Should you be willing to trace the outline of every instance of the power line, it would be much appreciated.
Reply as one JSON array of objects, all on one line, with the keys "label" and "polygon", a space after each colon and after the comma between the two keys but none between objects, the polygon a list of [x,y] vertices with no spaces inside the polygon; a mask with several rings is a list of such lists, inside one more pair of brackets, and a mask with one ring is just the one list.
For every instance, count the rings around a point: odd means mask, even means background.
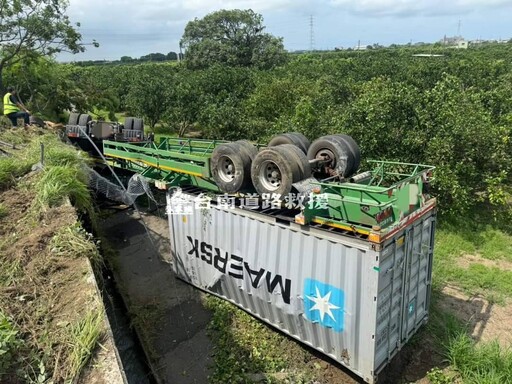
[{"label": "power line", "polygon": [[314,17],[312,14],[310,17],[310,50],[311,52],[314,51],[315,47],[315,43],[314,28]]}]

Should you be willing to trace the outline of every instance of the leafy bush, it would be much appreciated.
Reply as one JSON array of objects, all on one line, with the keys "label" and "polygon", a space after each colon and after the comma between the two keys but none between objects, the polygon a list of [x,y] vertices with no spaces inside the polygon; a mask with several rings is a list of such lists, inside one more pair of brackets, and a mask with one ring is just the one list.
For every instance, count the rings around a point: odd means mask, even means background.
[{"label": "leafy bush", "polygon": [[434,185],[438,191],[444,208],[455,213],[475,205],[480,201],[489,200],[488,192],[490,187],[494,187],[494,194],[499,193],[493,180],[501,175],[510,173],[512,164],[509,140],[510,129],[492,123],[491,116],[482,103],[477,90],[464,88],[461,80],[452,76],[445,76],[422,100],[422,109],[419,115],[422,127],[428,136],[422,161],[436,165],[438,169]]}]

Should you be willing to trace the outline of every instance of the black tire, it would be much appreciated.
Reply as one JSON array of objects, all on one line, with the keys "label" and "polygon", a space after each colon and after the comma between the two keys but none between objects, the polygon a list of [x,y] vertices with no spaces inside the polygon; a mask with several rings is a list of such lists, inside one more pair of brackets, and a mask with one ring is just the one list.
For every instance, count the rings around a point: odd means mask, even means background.
[{"label": "black tire", "polygon": [[68,125],[78,125],[78,123],[80,115],[79,113],[75,113],[73,112],[69,114]]},{"label": "black tire", "polygon": [[295,139],[301,143],[300,147],[305,155],[307,155],[307,152],[311,144],[310,140],[305,136],[303,134],[296,132],[294,132],[290,134],[293,135]]},{"label": "black tire", "polygon": [[143,131],[144,129],[144,124],[143,119],[138,118],[134,118],[133,121],[133,130],[139,131]]},{"label": "black tire", "polygon": [[29,124],[31,125],[35,125],[40,127],[43,128],[45,127],[45,123],[44,122],[41,118],[34,116],[30,116],[29,120]]},{"label": "black tire", "polygon": [[358,170],[360,165],[361,159],[361,154],[360,149],[358,145],[354,139],[350,136],[345,134],[337,134],[333,135],[325,136],[327,137],[332,137],[340,139],[338,140],[343,140],[348,146],[353,156],[353,167],[350,171],[351,174],[355,174]]},{"label": "black tire", "polygon": [[302,180],[310,177],[312,173],[310,164],[305,154],[296,145],[285,144],[278,147],[285,150],[289,153],[290,158],[294,158],[297,163],[301,172],[300,176],[300,180]]},{"label": "black tire", "polygon": [[87,126],[88,124],[92,119],[90,115],[88,114],[81,114],[78,121],[78,125],[81,126]]},{"label": "black tire", "polygon": [[290,133],[286,133],[277,135],[272,138],[268,144],[268,147],[272,147],[287,144],[295,145],[302,150],[304,154],[307,154],[309,147],[311,144],[310,142],[303,134],[295,132]]},{"label": "black tire", "polygon": [[266,148],[259,152],[252,163],[251,170],[251,176],[254,187],[259,194],[279,194],[283,198],[291,192],[293,183],[300,181],[302,174],[301,166],[297,156],[293,156],[294,152],[288,148],[280,146]]},{"label": "black tire", "polygon": [[131,130],[133,129],[134,122],[134,118],[132,117],[127,117],[125,118],[124,129]]},{"label": "black tire", "polygon": [[211,172],[214,180],[217,185],[222,192],[231,194],[236,193],[249,187],[251,182],[251,158],[248,150],[244,144],[235,142],[218,145],[212,153],[210,165]]},{"label": "black tire", "polygon": [[252,161],[257,154],[258,152],[258,148],[247,140],[239,140],[235,142],[235,143],[239,144],[243,149],[246,153],[246,155],[250,157],[251,161]]},{"label": "black tire", "polygon": [[312,160],[323,157],[327,157],[330,161],[321,172],[327,176],[339,175],[345,177],[350,177],[354,164],[354,158],[348,145],[345,141],[335,137],[330,136],[326,136],[320,138],[313,142],[308,151],[308,159]]}]

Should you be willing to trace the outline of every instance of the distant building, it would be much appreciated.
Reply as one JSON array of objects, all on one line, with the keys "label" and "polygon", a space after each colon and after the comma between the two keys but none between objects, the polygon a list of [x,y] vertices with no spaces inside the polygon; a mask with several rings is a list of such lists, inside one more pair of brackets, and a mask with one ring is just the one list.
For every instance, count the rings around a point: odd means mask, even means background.
[{"label": "distant building", "polygon": [[488,42],[487,40],[477,39],[475,40],[471,40],[470,43],[472,45],[478,45],[483,44]]},{"label": "distant building", "polygon": [[448,37],[445,35],[443,39],[439,42],[443,45],[447,47],[455,48],[460,49],[467,49],[469,45],[468,41],[465,40],[462,36],[458,36]]},{"label": "distant building", "polygon": [[454,48],[461,49],[467,49],[469,45],[468,41],[462,40],[460,41],[458,41]]}]

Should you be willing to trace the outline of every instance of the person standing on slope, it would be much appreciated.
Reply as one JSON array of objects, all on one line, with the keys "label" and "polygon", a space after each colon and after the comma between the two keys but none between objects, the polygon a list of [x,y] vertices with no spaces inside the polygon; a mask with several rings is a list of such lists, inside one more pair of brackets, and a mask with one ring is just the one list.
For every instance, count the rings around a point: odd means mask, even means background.
[{"label": "person standing on slope", "polygon": [[7,92],[4,96],[3,101],[4,115],[8,117],[11,121],[14,127],[18,126],[17,125],[17,120],[23,117],[25,125],[29,125],[30,112],[25,106],[19,99],[16,94],[16,91],[14,87],[11,86],[7,88]]}]

